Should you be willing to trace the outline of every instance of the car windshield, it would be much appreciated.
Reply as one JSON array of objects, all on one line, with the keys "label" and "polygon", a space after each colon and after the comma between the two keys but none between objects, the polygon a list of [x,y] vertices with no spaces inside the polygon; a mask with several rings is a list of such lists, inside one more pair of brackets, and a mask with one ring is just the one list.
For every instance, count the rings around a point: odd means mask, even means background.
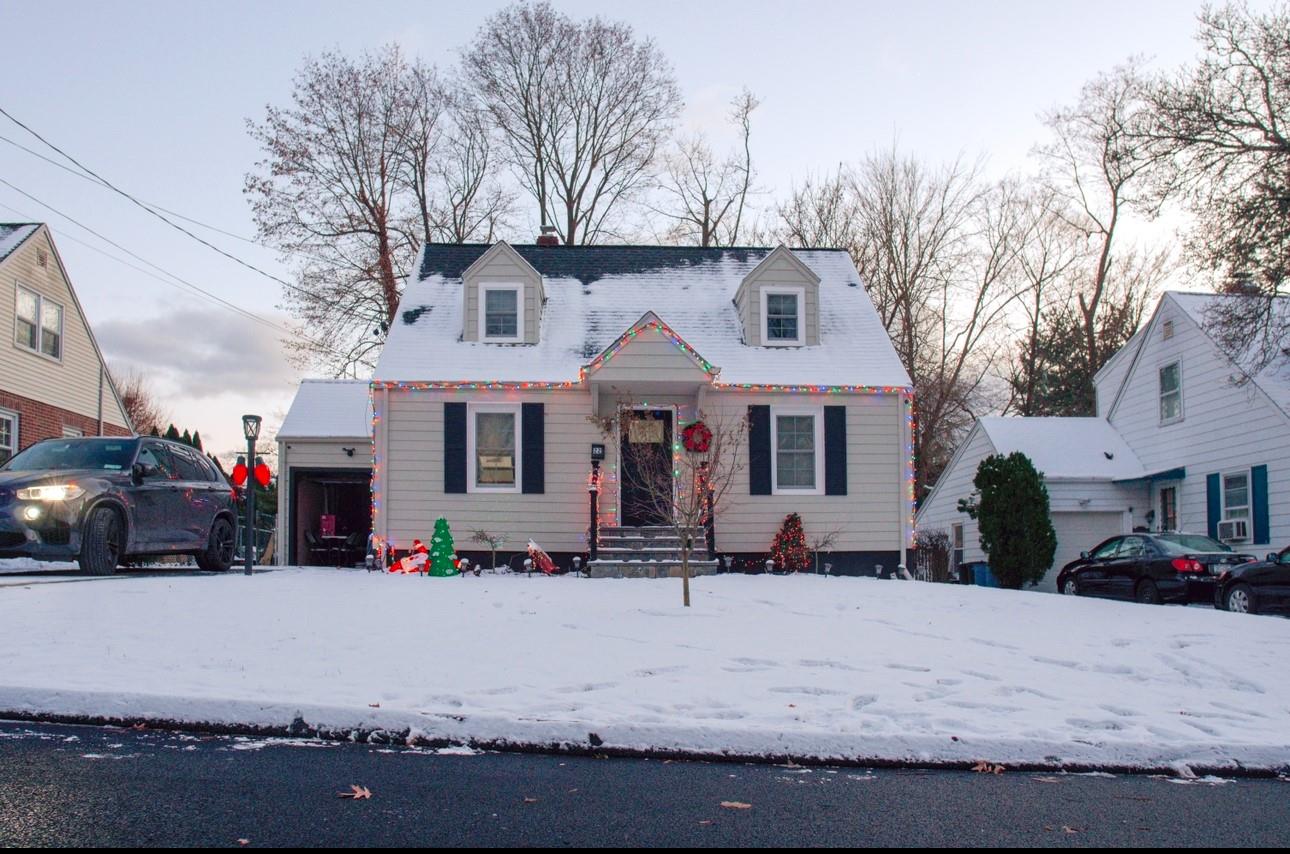
[{"label": "car windshield", "polygon": [[1180,555],[1199,552],[1204,553],[1231,552],[1230,547],[1208,537],[1194,534],[1162,534],[1155,538],[1157,543],[1164,553],[1174,555]]},{"label": "car windshield", "polygon": [[69,439],[44,441],[30,447],[16,455],[3,466],[4,471],[90,470],[117,471],[130,468],[135,448],[134,440]]}]

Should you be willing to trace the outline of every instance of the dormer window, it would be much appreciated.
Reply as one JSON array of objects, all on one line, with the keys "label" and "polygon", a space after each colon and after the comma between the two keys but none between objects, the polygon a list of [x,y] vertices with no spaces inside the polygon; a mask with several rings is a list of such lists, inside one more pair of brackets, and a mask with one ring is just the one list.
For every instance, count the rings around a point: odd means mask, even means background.
[{"label": "dormer window", "polygon": [[800,346],[805,343],[804,334],[803,309],[805,302],[805,289],[798,287],[763,287],[761,291],[763,325],[762,334],[762,342],[768,346]]},{"label": "dormer window", "polygon": [[517,343],[521,341],[521,314],[522,284],[507,284],[503,285],[483,284],[480,288],[480,298],[482,310],[479,315],[479,340],[503,343]]}]

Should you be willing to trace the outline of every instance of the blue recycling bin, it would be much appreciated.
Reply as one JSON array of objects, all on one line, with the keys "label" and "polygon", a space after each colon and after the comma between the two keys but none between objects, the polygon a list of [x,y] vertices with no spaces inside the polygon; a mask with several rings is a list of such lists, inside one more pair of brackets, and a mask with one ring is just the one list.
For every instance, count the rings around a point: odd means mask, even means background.
[{"label": "blue recycling bin", "polygon": [[997,588],[1000,587],[999,581],[986,562],[976,562],[973,567],[974,577],[974,581],[976,586]]}]

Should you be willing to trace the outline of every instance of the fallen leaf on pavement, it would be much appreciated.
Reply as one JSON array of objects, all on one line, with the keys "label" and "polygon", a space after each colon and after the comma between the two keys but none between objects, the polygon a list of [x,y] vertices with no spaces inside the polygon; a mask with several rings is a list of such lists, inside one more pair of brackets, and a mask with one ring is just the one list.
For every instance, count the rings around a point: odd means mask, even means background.
[{"label": "fallen leaf on pavement", "polygon": [[712,825],[714,821],[710,820],[701,820],[700,819],[699,824],[703,826]]},{"label": "fallen leaf on pavement", "polygon": [[370,799],[372,795],[370,791],[367,787],[355,784],[351,784],[351,792],[339,792],[337,797],[357,800],[360,799]]},{"label": "fallen leaf on pavement", "polygon": [[250,840],[245,838],[239,838],[235,841],[237,841],[239,845],[244,847],[250,845]]},{"label": "fallen leaf on pavement", "polygon": [[538,798],[528,797],[524,797],[523,802],[527,804],[536,803],[538,802]]},{"label": "fallen leaf on pavement", "polygon": [[722,808],[736,809],[751,809],[751,804],[735,801],[724,801],[719,804]]},{"label": "fallen leaf on pavement", "polygon": [[379,702],[377,703],[370,703],[368,704],[370,708],[380,708],[380,704]]},{"label": "fallen leaf on pavement", "polygon": [[1005,770],[1004,766],[981,761],[971,768],[972,772],[983,773],[1002,774]]},{"label": "fallen leaf on pavement", "polygon": [[1068,834],[1074,834],[1080,832],[1080,828],[1071,828],[1073,827],[1062,825],[1062,832]]}]

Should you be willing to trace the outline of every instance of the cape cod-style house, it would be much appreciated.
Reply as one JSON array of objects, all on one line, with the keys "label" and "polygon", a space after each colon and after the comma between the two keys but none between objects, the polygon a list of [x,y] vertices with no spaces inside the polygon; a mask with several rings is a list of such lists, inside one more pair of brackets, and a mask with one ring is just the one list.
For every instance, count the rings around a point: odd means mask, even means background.
[{"label": "cape cod-style house", "polygon": [[[947,532],[956,562],[985,560],[974,521],[957,509],[959,500],[970,497],[977,464],[988,454],[1024,451],[1045,476],[1058,547],[1054,565],[1039,588],[1052,590],[1060,566],[1107,538],[1137,530],[1201,533],[1255,555],[1290,544],[1290,358],[1282,353],[1254,376],[1247,376],[1207,332],[1211,311],[1223,301],[1247,297],[1166,291],[1148,322],[1095,376],[1097,416],[1088,418],[980,418],[917,513],[917,529]],[[1290,314],[1290,298],[1278,298],[1273,306],[1280,323]]]},{"label": "cape cod-style house", "polygon": [[68,436],[128,436],[133,431],[47,225],[40,223],[0,223],[0,329],[8,330],[9,344],[0,347],[0,463],[38,440]]},{"label": "cape cod-style house", "polygon": [[[476,530],[502,537],[501,554],[520,552],[532,538],[565,567],[652,524],[626,492],[635,455],[621,453],[624,442],[654,443],[679,454],[681,431],[696,420],[746,420],[742,466],[708,533],[716,554],[701,545],[699,559],[762,560],[787,513],[800,513],[808,538],[834,535],[825,559],[836,573],[869,574],[902,561],[912,528],[910,383],[852,262],[844,251],[753,248],[428,244],[406,289],[372,380],[372,524],[376,539],[399,552],[428,537],[438,516],[449,520],[458,554],[488,561],[487,547],[470,542]],[[624,407],[635,409],[650,428],[606,435],[602,418]],[[602,456],[595,515],[591,510],[592,455]],[[315,386],[309,394],[343,393]]]}]

